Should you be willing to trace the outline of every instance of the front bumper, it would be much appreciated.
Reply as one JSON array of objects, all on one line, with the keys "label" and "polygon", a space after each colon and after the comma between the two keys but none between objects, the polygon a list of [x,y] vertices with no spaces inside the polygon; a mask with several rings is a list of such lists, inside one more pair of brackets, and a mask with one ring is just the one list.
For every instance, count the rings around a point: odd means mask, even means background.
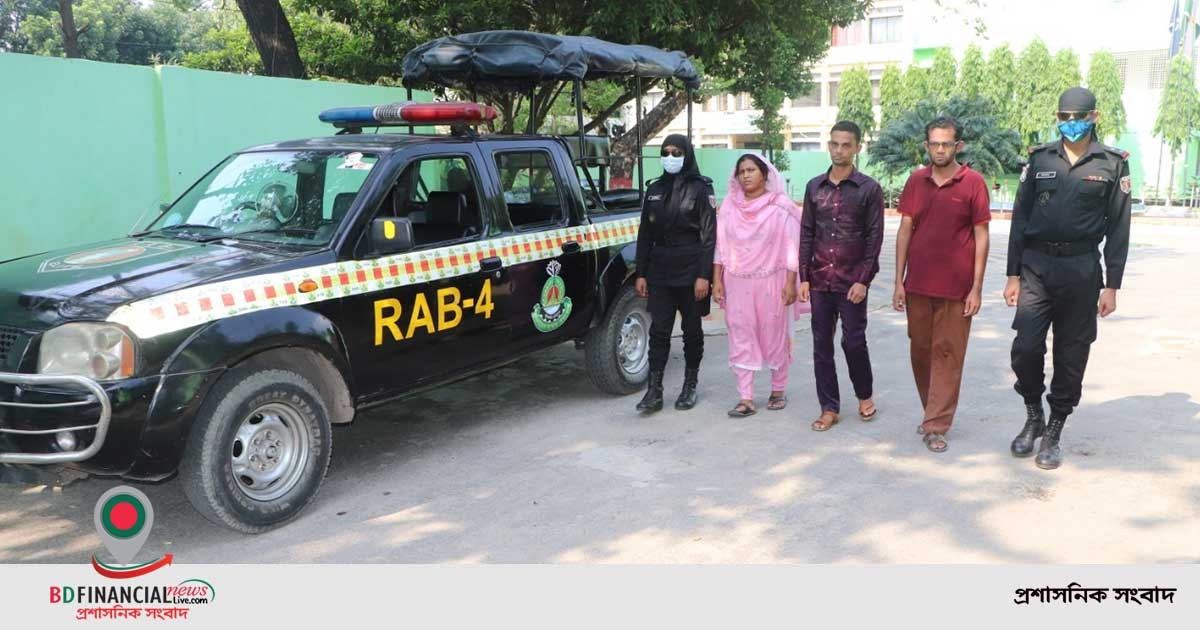
[{"label": "front bumper", "polygon": [[[106,391],[94,380],[79,376],[14,374],[0,372],[0,385],[11,392],[11,396],[0,396],[0,464],[56,464],[80,462],[90,459],[102,450],[108,435],[112,418],[112,404]],[[43,412],[50,412],[57,416],[60,410],[69,410],[63,422],[54,422],[50,428],[21,421]],[[52,439],[57,433],[69,432],[81,448],[68,451],[62,451]],[[50,392],[50,396],[32,397],[26,395],[25,391]],[[71,413],[86,408],[86,413]]]}]

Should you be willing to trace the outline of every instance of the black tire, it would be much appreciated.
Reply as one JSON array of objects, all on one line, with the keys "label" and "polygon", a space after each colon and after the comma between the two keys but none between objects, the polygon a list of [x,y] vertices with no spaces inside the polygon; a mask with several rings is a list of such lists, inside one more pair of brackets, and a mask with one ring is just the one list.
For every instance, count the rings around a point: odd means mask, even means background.
[{"label": "black tire", "polygon": [[608,310],[603,321],[589,333],[585,343],[585,362],[588,375],[595,386],[606,393],[624,395],[639,391],[645,387],[649,372],[648,362],[644,356],[631,365],[624,352],[623,342],[628,340],[622,330],[631,322],[639,327],[642,337],[640,351],[648,355],[650,317],[647,310],[647,300],[636,295],[635,288],[631,285],[623,288],[617,299]]},{"label": "black tire", "polygon": [[[309,378],[292,370],[242,366],[226,374],[211,392],[191,430],[186,451],[179,470],[184,492],[195,509],[210,521],[246,533],[262,533],[293,519],[313,500],[325,477],[332,453],[332,435],[328,409]],[[279,480],[265,481],[279,470],[283,471]],[[241,466],[248,474],[235,474],[235,466]]]}]

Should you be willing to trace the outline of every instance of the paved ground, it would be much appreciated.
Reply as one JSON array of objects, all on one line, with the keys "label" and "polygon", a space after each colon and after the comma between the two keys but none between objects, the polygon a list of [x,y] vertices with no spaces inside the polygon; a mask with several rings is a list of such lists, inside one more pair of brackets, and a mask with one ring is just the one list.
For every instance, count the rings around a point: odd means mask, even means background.
[{"label": "paved ground", "polygon": [[[156,526],[140,559],[172,551],[180,562],[697,563],[1131,563],[1200,562],[1200,331],[1195,320],[1200,301],[1194,270],[1200,267],[1200,227],[1134,226],[1131,259],[1117,314],[1102,322],[1081,406],[1065,432],[1066,464],[1050,473],[1007,455],[1007,444],[1024,420],[1008,366],[1011,312],[1001,301],[1006,222],[996,222],[983,312],[975,321],[959,417],[946,454],[930,454],[914,431],[920,415],[908,363],[903,316],[890,311],[892,243],[885,245],[884,269],[873,293],[870,335],[881,416],[868,425],[850,417],[824,435],[808,430],[815,408],[811,370],[811,338],[803,321],[798,324],[790,408],[735,421],[724,414],[736,399],[719,318],[710,322],[700,406],[688,413],[667,410],[648,420],[632,413],[637,397],[610,398],[593,391],[568,344],[500,370],[362,417],[353,427],[336,430],[334,461],[319,498],[300,519],[275,532],[250,538],[210,525],[189,508],[177,482],[145,487],[156,507]],[[0,562],[83,562],[100,547],[92,525],[92,505],[112,483],[88,479],[61,487],[0,485]],[[682,359],[676,347],[667,380],[672,395],[679,385]],[[843,396],[853,398],[843,375]]]}]

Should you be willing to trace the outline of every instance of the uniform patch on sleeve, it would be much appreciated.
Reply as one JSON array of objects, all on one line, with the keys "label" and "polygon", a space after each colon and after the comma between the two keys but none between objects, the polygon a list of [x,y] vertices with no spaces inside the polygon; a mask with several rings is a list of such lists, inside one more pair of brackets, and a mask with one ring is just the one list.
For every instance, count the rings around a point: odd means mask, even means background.
[{"label": "uniform patch on sleeve", "polygon": [[1023,183],[1026,181],[1030,165],[1026,164],[1023,169],[1020,176],[1020,182]]},{"label": "uniform patch on sleeve", "polygon": [[1125,176],[1120,179],[1119,184],[1121,191],[1125,194],[1129,194],[1131,191],[1131,180],[1130,176]]},{"label": "uniform patch on sleeve", "polygon": [[710,206],[714,209],[718,208],[717,207],[716,199],[714,194],[709,194],[708,199]]}]

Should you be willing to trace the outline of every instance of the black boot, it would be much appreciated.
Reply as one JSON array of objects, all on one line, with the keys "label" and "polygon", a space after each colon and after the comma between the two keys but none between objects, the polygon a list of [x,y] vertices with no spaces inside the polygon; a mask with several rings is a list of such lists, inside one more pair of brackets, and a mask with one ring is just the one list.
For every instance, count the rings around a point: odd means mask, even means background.
[{"label": "black boot", "polygon": [[663,371],[651,371],[649,375],[648,386],[647,391],[642,400],[638,403],[636,408],[640,412],[657,412],[663,408]]},{"label": "black boot", "polygon": [[1060,436],[1067,417],[1056,412],[1052,412],[1046,431],[1041,440],[1039,451],[1034,462],[1039,468],[1050,470],[1057,468],[1061,462],[1061,451],[1059,445]]},{"label": "black boot", "polygon": [[1045,433],[1045,422],[1044,413],[1040,401],[1036,403],[1026,403],[1027,419],[1023,429],[1020,433],[1012,442],[1010,449],[1013,455],[1017,457],[1029,457],[1033,452],[1035,441]]},{"label": "black boot", "polygon": [[698,368],[687,368],[685,371],[685,377],[681,391],[675,403],[676,410],[688,410],[693,408],[697,402],[697,396],[696,389],[698,382]]}]

